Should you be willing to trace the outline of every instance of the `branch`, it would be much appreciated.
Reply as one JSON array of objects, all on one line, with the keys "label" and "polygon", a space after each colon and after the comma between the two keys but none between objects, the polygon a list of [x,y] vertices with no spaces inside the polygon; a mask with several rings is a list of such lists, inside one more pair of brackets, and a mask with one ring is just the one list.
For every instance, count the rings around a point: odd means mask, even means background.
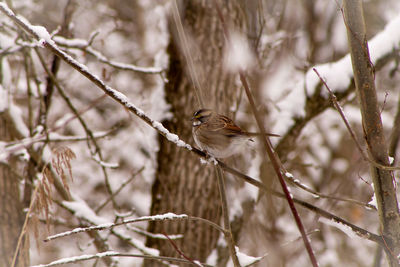
[{"label": "branch", "polygon": [[229,217],[229,213],[226,194],[225,184],[224,179],[225,181],[224,175],[220,166],[216,165],[215,164],[215,169],[218,182],[219,195],[220,195],[222,210],[222,214],[224,225],[224,231],[226,242],[227,242],[231,257],[233,263],[235,267],[240,267],[240,265],[236,250],[235,249],[235,241],[234,243],[230,222]]},{"label": "branch", "polygon": [[[383,131],[383,127],[380,114],[375,87],[374,67],[369,56],[369,52],[363,13],[362,0],[344,0],[344,15],[352,62],[357,95],[360,106],[364,136],[371,158],[375,161],[386,166],[390,165],[388,156],[387,147]],[[381,228],[384,238],[387,258],[391,267],[400,266],[397,256],[400,252],[400,217],[399,208],[396,196],[395,180],[393,172],[371,165],[371,175],[373,182]]]},{"label": "branch", "polygon": [[[157,260],[173,262],[188,264],[198,266],[198,264],[195,264],[185,259],[169,257],[161,256],[144,255],[140,254],[122,253],[111,251],[101,252],[101,253],[85,255],[77,256],[62,259],[54,261],[48,264],[43,264],[32,266],[33,267],[47,267],[67,264],[90,260],[93,259],[99,259],[105,257],[133,257],[140,258]],[[212,266],[201,262],[201,266],[213,267]]]},{"label": "branch", "polygon": [[[55,239],[71,235],[84,232],[95,231],[93,230],[99,231],[111,229],[117,226],[134,223],[146,221],[159,221],[174,220],[172,221],[179,220],[187,220],[200,221],[209,224],[210,226],[223,233],[226,231],[216,224],[211,221],[202,218],[191,216],[185,214],[181,214],[177,215],[172,213],[166,213],[166,214],[150,216],[143,216],[138,218],[132,219],[124,220],[120,222],[112,223],[106,223],[83,228],[76,228],[70,231],[63,232],[58,234],[47,237],[44,241],[46,242],[51,241]],[[72,212],[74,210],[69,210]]]},{"label": "branch", "polygon": [[170,133],[161,123],[150,118],[139,108],[129,101],[127,97],[122,93],[114,89],[107,85],[100,79],[89,71],[88,67],[80,63],[59,48],[51,38],[50,35],[44,27],[31,25],[28,21],[17,16],[11,11],[5,3],[0,3],[0,10],[15,22],[19,26],[31,35],[35,37],[39,42],[41,44],[62,59],[66,63],[79,72],[107,94],[109,96],[128,110],[137,116],[165,137],[170,141],[175,143],[180,147],[184,147],[189,150],[193,150],[191,146],[183,141],[175,134]]},{"label": "branch", "polygon": [[376,210],[377,210],[375,206],[368,203],[366,203],[353,199],[346,198],[333,196],[320,193],[312,189],[306,185],[301,183],[298,179],[295,179],[291,173],[286,172],[285,174],[285,178],[299,188],[313,195],[317,198],[323,198],[352,203],[369,209]]},{"label": "branch", "polygon": [[152,67],[141,67],[131,64],[124,63],[113,61],[109,59],[100,52],[94,49],[91,45],[92,40],[87,41],[83,39],[67,39],[63,37],[59,36],[55,36],[53,39],[57,44],[63,47],[70,48],[78,49],[83,51],[95,57],[99,61],[117,69],[132,71],[147,74],[160,74],[164,71],[162,68]]}]

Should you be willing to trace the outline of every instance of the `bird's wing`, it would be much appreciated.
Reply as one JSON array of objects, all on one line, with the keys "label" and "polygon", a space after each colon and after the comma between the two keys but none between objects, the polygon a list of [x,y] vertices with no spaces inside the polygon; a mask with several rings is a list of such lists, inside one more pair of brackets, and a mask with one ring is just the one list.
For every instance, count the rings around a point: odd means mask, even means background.
[{"label": "bird's wing", "polygon": [[235,135],[242,132],[241,128],[234,124],[234,122],[229,118],[225,116],[221,115],[219,119],[213,121],[209,126],[209,130],[214,132],[216,133],[218,132],[222,134],[228,135]]}]

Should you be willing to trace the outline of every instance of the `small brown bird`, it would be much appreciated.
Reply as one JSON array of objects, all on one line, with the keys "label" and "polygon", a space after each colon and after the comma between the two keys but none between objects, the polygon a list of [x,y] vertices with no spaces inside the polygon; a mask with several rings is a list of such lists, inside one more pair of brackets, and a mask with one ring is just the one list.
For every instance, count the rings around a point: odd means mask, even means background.
[{"label": "small brown bird", "polygon": [[[252,141],[250,137],[262,135],[259,133],[252,133],[244,131],[239,127],[229,118],[223,115],[217,113],[209,109],[200,109],[193,114],[192,121],[192,132],[195,142],[200,148],[216,158],[227,158],[239,152],[243,144],[250,140]],[[280,135],[266,133],[269,136],[278,136]]]}]

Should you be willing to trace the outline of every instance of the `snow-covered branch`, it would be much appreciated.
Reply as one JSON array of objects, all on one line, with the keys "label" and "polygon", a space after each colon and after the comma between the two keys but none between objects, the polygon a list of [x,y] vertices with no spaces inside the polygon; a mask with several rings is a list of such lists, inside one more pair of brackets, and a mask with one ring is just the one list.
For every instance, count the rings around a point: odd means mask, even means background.
[{"label": "snow-covered branch", "polygon": [[[99,253],[83,255],[66,258],[54,261],[48,264],[43,264],[32,266],[30,267],[47,267],[67,264],[76,263],[80,262],[94,259],[98,259],[106,257],[132,257],[149,259],[165,261],[181,263],[194,264],[189,261],[184,259],[170,257],[156,256],[136,254],[126,253],[121,253],[113,251],[108,251]],[[202,263],[200,266],[210,266],[210,265]]]},{"label": "snow-covered branch", "polygon": [[15,22],[15,23],[37,39],[42,46],[46,47],[72,67],[78,71],[102,90],[109,96],[122,105],[131,112],[136,115],[156,130],[170,141],[175,143],[178,147],[185,147],[188,151],[192,150],[192,147],[179,138],[176,134],[171,133],[159,122],[154,120],[148,116],[138,107],[134,104],[130,102],[128,98],[122,93],[105,84],[106,83],[96,75],[91,72],[88,67],[74,59],[68,54],[61,50],[53,40],[48,32],[44,27],[31,25],[27,20],[19,16],[16,16],[12,10],[8,7],[6,3],[0,3],[0,10]]},{"label": "snow-covered branch", "polygon": [[[68,231],[51,236],[47,237],[45,240],[46,242],[55,239],[62,237],[68,236],[73,234],[95,230],[100,231],[113,228],[114,227],[122,225],[127,224],[146,221],[153,221],[176,220],[188,219],[188,215],[184,214],[177,215],[172,213],[166,213],[166,214],[150,216],[144,216],[137,218],[133,219],[125,220],[121,222],[113,223],[104,223],[89,227],[83,228],[76,228],[70,231]],[[85,216],[88,214],[95,214],[92,212],[86,212],[88,211],[81,212],[77,210],[75,211],[81,215],[78,216]],[[76,208],[82,208],[81,201],[79,204],[73,206]],[[63,203],[71,207],[70,203]],[[89,219],[91,218],[86,218]]]}]

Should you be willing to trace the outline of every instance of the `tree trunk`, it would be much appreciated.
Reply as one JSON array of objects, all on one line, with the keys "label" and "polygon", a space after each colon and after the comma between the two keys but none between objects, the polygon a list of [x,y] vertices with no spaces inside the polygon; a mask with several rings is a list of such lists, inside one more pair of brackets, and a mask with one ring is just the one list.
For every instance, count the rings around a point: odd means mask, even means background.
[{"label": "tree trunk", "polygon": [[[18,175],[16,175],[17,165],[16,159],[10,158],[8,164],[2,163],[0,165],[0,243],[0,267],[6,267],[11,266],[12,261],[17,245],[18,240],[25,218],[24,207],[21,200],[20,193],[20,182]],[[8,110],[0,113],[0,140],[4,142],[13,140],[13,124],[8,115]],[[28,238],[25,236],[22,241],[15,267],[20,267],[29,266],[29,245]]]},{"label": "tree trunk", "polygon": [[[221,216],[221,206],[217,182],[213,167],[200,164],[199,158],[193,155],[160,137],[159,140],[160,148],[157,156],[158,166],[152,191],[152,199],[151,214],[160,214],[168,212],[181,213],[204,218],[219,224]],[[234,75],[227,73],[222,67],[222,58],[224,38],[221,24],[217,14],[214,1],[184,1],[184,6],[181,10],[182,23],[185,28],[185,34],[189,41],[190,56],[194,59],[195,74],[199,79],[205,106],[214,109],[223,114],[229,115],[229,109],[237,95],[239,88],[234,85]],[[190,78],[188,69],[183,54],[179,35],[171,34],[171,39],[168,48],[170,63],[167,75],[168,82],[165,89],[167,101],[170,105],[173,118],[163,122],[163,125],[183,139],[193,142],[191,131],[190,116],[200,107]],[[185,238],[175,241],[178,247],[187,257],[204,262],[210,253],[216,246],[220,233],[204,223],[186,222],[155,222],[149,224],[148,230],[154,233],[183,234]],[[173,246],[166,240],[147,238],[147,246],[160,250],[160,255],[179,257]],[[226,17],[235,18],[239,21],[240,8],[237,3],[224,2],[222,11]],[[171,18],[170,23],[171,32],[176,29],[176,25]],[[145,266],[158,265],[154,262],[146,261]]]}]

